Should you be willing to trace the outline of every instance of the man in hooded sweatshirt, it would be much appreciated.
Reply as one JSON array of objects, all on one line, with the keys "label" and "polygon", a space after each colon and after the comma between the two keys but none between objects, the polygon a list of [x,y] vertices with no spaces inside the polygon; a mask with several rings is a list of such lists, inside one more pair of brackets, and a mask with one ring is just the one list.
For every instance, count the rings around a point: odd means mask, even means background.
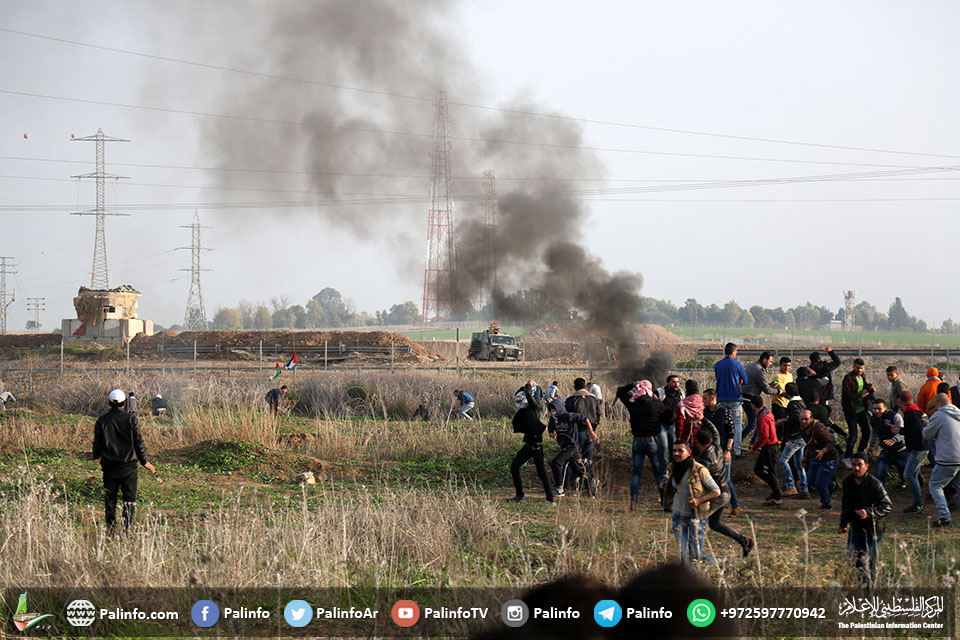
[{"label": "man in hooded sweatshirt", "polygon": [[522,389],[525,402],[518,410],[512,420],[513,429],[515,433],[523,434],[523,446],[518,452],[511,463],[510,471],[516,492],[515,496],[509,499],[510,502],[521,502],[525,500],[523,485],[520,475],[520,470],[523,464],[532,458],[538,476],[543,486],[547,503],[554,503],[551,486],[545,467],[542,443],[542,435],[546,427],[539,419],[542,409],[534,393],[535,383],[530,379]]},{"label": "man in hooded sweatshirt", "polygon": [[916,398],[917,404],[922,410],[926,409],[930,401],[937,393],[937,388],[942,381],[940,377],[940,373],[936,367],[929,367],[926,373],[926,380],[918,391]]},{"label": "man in hooded sweatshirt", "polygon": [[[575,458],[579,463],[582,459],[579,447],[579,434],[581,430],[586,430],[593,443],[598,443],[599,439],[587,417],[578,413],[567,412],[560,400],[556,399],[549,406],[550,420],[548,426],[548,430],[551,436],[557,440],[560,450],[551,463],[555,488],[553,495],[562,498],[565,494],[564,488],[569,475],[567,467]],[[594,480],[592,468],[586,464],[590,482]]]},{"label": "man in hooded sweatshirt", "polygon": [[951,527],[951,518],[948,503],[944,493],[944,487],[951,485],[960,492],[960,409],[953,405],[946,394],[938,394],[931,399],[927,407],[928,421],[922,432],[923,439],[935,444],[936,452],[936,464],[929,480],[929,490],[937,509],[938,521],[931,526],[936,528]]}]

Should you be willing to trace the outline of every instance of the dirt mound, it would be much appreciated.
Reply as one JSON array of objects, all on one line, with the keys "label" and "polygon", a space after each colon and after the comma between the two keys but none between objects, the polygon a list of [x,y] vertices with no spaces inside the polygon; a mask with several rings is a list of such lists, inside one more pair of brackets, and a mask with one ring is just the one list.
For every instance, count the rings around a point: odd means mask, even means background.
[{"label": "dirt mound", "polygon": [[[523,335],[521,339],[525,342],[572,343],[598,343],[603,341],[604,335],[591,325],[581,324],[552,324],[541,326]],[[658,325],[642,324],[632,326],[637,342],[661,346],[676,345],[682,343],[683,339]]]},{"label": "dirt mound", "polygon": [[[349,346],[410,348],[409,355],[418,360],[436,358],[436,354],[400,334],[378,331],[193,331],[178,333],[166,331],[151,336],[137,335],[130,343],[131,354],[143,357],[158,356],[163,352],[176,353],[192,349],[196,341],[198,352],[203,352],[204,357],[214,356],[227,357],[239,352],[256,355],[262,341],[264,354],[282,352],[290,356],[295,349],[322,348],[326,342],[331,354],[341,345]],[[395,357],[400,358],[406,354],[397,353]]]},{"label": "dirt mound", "polygon": [[58,333],[31,333],[27,334],[12,334],[0,335],[0,354],[7,357],[19,356],[46,347],[55,346],[59,347],[61,340],[61,335]]}]

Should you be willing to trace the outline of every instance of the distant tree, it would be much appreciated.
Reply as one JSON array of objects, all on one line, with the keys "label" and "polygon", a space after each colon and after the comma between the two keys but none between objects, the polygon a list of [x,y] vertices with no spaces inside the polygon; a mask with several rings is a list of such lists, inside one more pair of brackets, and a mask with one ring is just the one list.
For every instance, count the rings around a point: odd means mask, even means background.
[{"label": "distant tree", "polygon": [[237,309],[240,314],[243,329],[247,330],[255,328],[255,319],[256,307],[252,302],[245,300],[240,300],[237,305]]},{"label": "distant tree", "polygon": [[682,307],[678,310],[678,314],[680,321],[692,325],[699,324],[703,324],[707,322],[706,313],[704,307],[693,298],[688,298]]},{"label": "distant tree", "polygon": [[734,326],[739,319],[743,311],[735,301],[731,300],[724,305],[721,314],[721,321],[724,326]]},{"label": "distant tree", "polygon": [[724,321],[722,310],[716,304],[712,304],[704,309],[705,315],[706,324],[722,324]]},{"label": "distant tree", "polygon": [[273,328],[272,317],[268,308],[265,305],[261,304],[255,310],[253,322],[253,328],[260,330],[265,330]]},{"label": "distant tree", "polygon": [[214,329],[230,331],[238,331],[242,329],[242,323],[241,316],[238,310],[234,308],[221,307],[216,310],[213,322]]},{"label": "distant tree", "polygon": [[331,287],[326,287],[311,298],[316,301],[320,306],[323,312],[324,320],[327,326],[338,327],[349,324],[353,311],[349,302],[344,299],[339,291]]},{"label": "distant tree", "polygon": [[306,310],[307,314],[306,325],[309,328],[320,328],[325,326],[325,315],[323,309],[320,304],[316,299],[311,298],[306,304]]},{"label": "distant tree", "polygon": [[902,330],[913,329],[910,316],[906,310],[900,297],[896,297],[894,301],[890,306],[888,311],[889,325],[892,330]]},{"label": "distant tree", "polygon": [[290,305],[292,300],[287,294],[281,294],[271,298],[270,303],[271,308],[274,312],[287,309]]},{"label": "distant tree", "polygon": [[742,310],[740,316],[737,321],[736,326],[741,327],[752,328],[755,324],[755,318],[749,310]]},{"label": "distant tree", "polygon": [[415,303],[410,300],[401,304],[392,305],[389,311],[380,312],[380,324],[392,325],[419,324],[421,316]]},{"label": "distant tree", "polygon": [[40,326],[42,326],[42,323],[37,323],[36,324],[34,320],[28,320],[26,323],[26,329],[29,330],[39,330]]},{"label": "distant tree", "polygon": [[308,314],[305,308],[298,304],[292,306],[287,309],[288,321],[293,324],[289,325],[298,328],[306,328],[306,323]]},{"label": "distant tree", "polygon": [[797,327],[797,323],[796,319],[792,310],[787,310],[783,315],[783,326],[788,329],[793,329]]},{"label": "distant tree", "polygon": [[960,332],[960,325],[953,322],[951,318],[947,318],[941,325],[940,329],[940,333],[947,334],[954,334]]}]

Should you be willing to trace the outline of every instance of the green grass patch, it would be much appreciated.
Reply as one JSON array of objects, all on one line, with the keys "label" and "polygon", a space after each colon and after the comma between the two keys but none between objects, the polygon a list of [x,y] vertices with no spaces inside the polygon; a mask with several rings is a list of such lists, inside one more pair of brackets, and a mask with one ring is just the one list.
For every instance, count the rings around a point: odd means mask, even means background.
[{"label": "green grass patch", "polygon": [[[125,356],[125,351],[119,347],[102,345],[95,343],[72,343],[63,345],[63,355],[81,359],[88,359],[110,357],[121,357]],[[40,355],[59,355],[61,351],[61,345],[56,345],[39,349]]]},{"label": "green grass patch", "polygon": [[256,463],[261,458],[262,452],[259,446],[252,443],[240,441],[216,441],[212,447],[200,451],[194,464],[200,470],[212,473],[221,473],[237,471]]},{"label": "green grass patch", "polygon": [[840,345],[849,345],[854,346],[867,345],[947,347],[960,347],[960,334],[913,333],[860,331],[846,332],[796,329],[786,330],[755,328],[668,327],[669,331],[687,340],[706,342],[718,342],[731,339],[760,338],[771,339],[781,337],[790,342],[804,341],[812,344],[818,342],[835,346]]}]

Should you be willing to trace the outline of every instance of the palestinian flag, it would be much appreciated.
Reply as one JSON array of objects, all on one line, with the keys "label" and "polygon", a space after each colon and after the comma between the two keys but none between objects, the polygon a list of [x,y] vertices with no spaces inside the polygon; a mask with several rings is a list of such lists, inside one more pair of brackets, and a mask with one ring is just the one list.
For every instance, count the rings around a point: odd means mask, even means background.
[{"label": "palestinian flag", "polygon": [[294,370],[298,367],[299,363],[296,352],[295,350],[293,356],[284,368],[288,370]]},{"label": "palestinian flag", "polygon": [[276,367],[275,372],[269,379],[269,380],[273,380],[280,376],[283,370],[283,369],[279,363],[276,363]]}]

